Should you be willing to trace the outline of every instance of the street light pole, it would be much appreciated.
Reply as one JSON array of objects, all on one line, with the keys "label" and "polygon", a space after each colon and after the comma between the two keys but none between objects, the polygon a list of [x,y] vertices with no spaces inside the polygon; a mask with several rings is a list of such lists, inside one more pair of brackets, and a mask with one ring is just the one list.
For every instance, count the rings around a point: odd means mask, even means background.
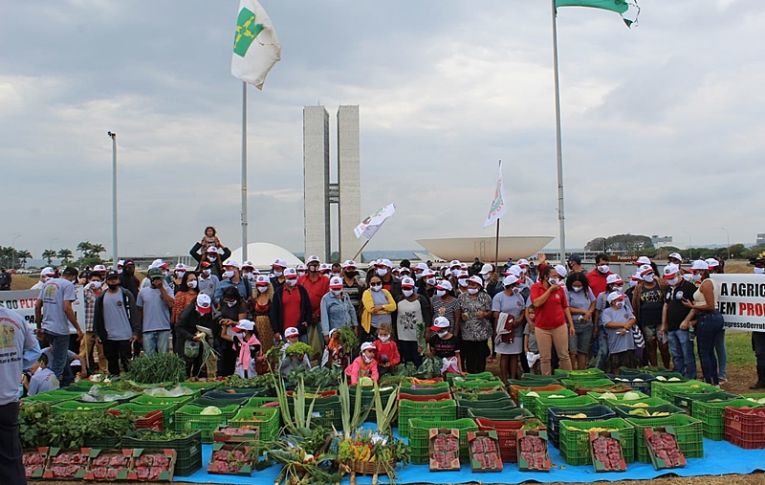
[{"label": "street light pole", "polygon": [[721,229],[726,232],[727,240],[727,255],[729,261],[731,258],[731,249],[730,238],[730,234],[726,227],[722,227]]},{"label": "street light pole", "polygon": [[107,133],[112,141],[112,167],[113,171],[112,176],[112,208],[113,212],[112,231],[112,247],[113,269],[117,271],[118,255],[117,226],[117,156],[116,133],[109,131]]}]

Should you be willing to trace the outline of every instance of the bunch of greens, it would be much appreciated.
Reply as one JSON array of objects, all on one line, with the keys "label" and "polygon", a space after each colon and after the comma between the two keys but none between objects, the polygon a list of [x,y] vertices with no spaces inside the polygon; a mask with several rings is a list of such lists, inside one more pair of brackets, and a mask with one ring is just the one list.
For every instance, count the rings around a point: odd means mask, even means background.
[{"label": "bunch of greens", "polygon": [[46,403],[25,403],[20,409],[19,418],[21,442],[23,448],[33,448],[46,445],[46,441],[47,431],[51,414],[51,406]]},{"label": "bunch of greens", "polygon": [[287,385],[290,389],[296,387],[301,378],[308,389],[325,389],[337,387],[342,380],[343,370],[338,368],[315,367],[309,370],[301,368],[296,369],[289,373],[287,377]]},{"label": "bunch of greens", "polygon": [[131,361],[129,370],[127,374],[127,378],[137,383],[142,384],[177,383],[183,381],[186,377],[184,360],[175,353],[157,353],[152,355],[143,355]]},{"label": "bunch of greens", "polygon": [[273,377],[271,374],[267,373],[258,375],[252,378],[245,378],[235,375],[227,377],[225,381],[225,387],[238,388],[255,388],[263,390],[263,395],[274,395],[272,391],[273,391],[275,387]]},{"label": "bunch of greens", "polygon": [[285,351],[287,355],[292,356],[302,356],[306,354],[310,354],[313,351],[311,346],[303,342],[296,342],[291,344],[287,347]]},{"label": "bunch of greens", "polygon": [[168,431],[159,432],[148,430],[138,430],[133,438],[145,441],[165,441],[180,440],[188,438],[193,435],[196,431],[188,431],[184,432]]},{"label": "bunch of greens", "polygon": [[434,356],[424,356],[422,363],[417,370],[413,377],[424,379],[429,379],[441,375],[442,363],[442,359]]},{"label": "bunch of greens", "polygon": [[24,448],[34,448],[40,446],[47,446],[65,448],[81,448],[88,440],[120,439],[125,436],[130,436],[135,432],[134,417],[127,415],[115,416],[107,413],[77,412],[51,415],[49,410],[41,407],[24,405],[20,416],[22,444]]},{"label": "bunch of greens", "polygon": [[343,347],[344,351],[350,353],[356,349],[359,344],[358,338],[355,332],[351,327],[344,326],[337,329],[336,331],[339,336],[340,342]]}]

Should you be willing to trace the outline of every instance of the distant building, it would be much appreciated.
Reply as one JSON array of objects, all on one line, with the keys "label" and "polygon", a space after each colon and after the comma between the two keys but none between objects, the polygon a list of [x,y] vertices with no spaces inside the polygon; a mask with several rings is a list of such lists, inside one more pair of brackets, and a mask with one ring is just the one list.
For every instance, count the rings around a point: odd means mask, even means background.
[{"label": "distant building", "polygon": [[658,248],[666,246],[673,246],[673,236],[664,236],[652,235],[651,238],[652,243],[655,248]]},{"label": "distant building", "polygon": [[757,236],[756,241],[756,246],[765,245],[765,233],[758,233]]}]

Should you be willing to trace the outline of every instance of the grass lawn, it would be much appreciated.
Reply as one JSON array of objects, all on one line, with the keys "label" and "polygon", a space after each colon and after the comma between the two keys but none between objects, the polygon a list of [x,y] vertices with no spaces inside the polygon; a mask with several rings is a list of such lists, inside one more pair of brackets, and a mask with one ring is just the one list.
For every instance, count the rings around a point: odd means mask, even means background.
[{"label": "grass lawn", "polygon": [[751,344],[751,334],[748,332],[732,331],[726,331],[726,345],[727,361],[729,366],[735,366],[754,367],[755,363],[755,359]]}]

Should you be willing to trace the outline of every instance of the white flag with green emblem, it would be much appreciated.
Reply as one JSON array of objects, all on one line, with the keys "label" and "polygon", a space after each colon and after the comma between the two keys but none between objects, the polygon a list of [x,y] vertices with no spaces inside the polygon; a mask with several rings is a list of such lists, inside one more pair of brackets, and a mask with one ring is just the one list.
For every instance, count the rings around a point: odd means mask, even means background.
[{"label": "white flag with green emblem", "polygon": [[487,227],[493,224],[504,216],[506,212],[505,195],[502,172],[502,162],[499,160],[498,177],[495,191],[495,195],[491,205],[490,210],[484,223],[484,227]]},{"label": "white flag with green emblem", "polygon": [[257,0],[241,0],[237,20],[231,67],[231,71],[234,76],[248,83],[255,85],[258,89],[262,89],[266,76],[275,63],[280,60],[281,47],[275,31],[267,13]]}]

